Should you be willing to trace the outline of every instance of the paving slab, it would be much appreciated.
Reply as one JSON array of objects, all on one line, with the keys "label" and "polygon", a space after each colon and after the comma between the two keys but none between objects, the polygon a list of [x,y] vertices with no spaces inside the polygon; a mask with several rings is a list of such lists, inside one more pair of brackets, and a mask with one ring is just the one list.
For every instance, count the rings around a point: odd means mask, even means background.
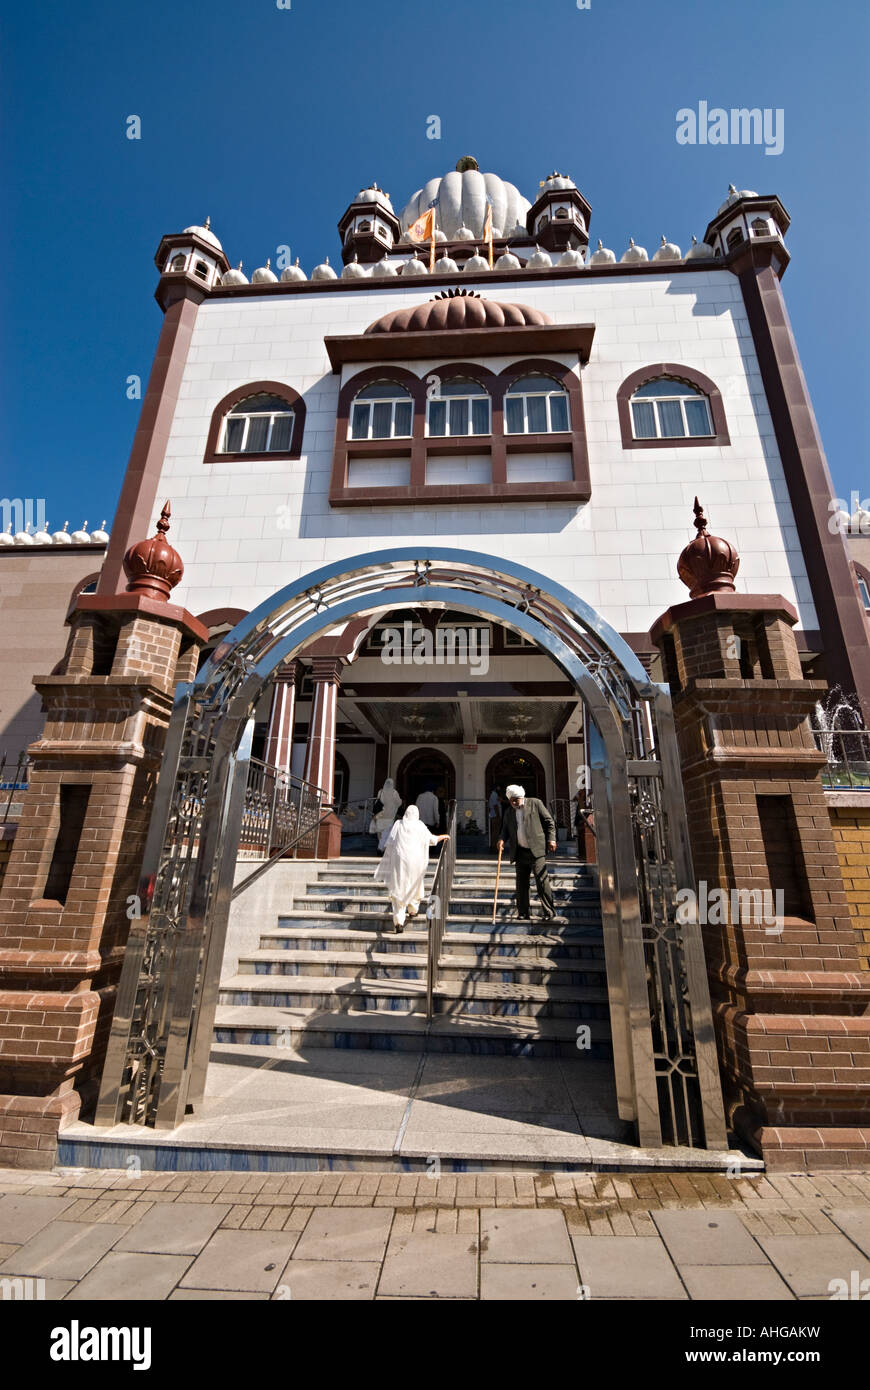
[{"label": "paving slab", "polygon": [[657,1237],[633,1236],[571,1236],[582,1282],[588,1288],[591,1299],[681,1300],[688,1297],[679,1279],[663,1242]]},{"label": "paving slab", "polygon": [[705,1265],[680,1265],[680,1275],[692,1300],[749,1302],[764,1301],[795,1301],[795,1296],[769,1262],[762,1265],[756,1263],[745,1265],[729,1264],[725,1266]]},{"label": "paving slab", "polygon": [[680,1268],[684,1265],[768,1265],[767,1256],[743,1225],[738,1214],[727,1210],[719,1211],[708,1208],[695,1210],[670,1209],[653,1211],[652,1218],[675,1264]]},{"label": "paving slab", "polygon": [[339,1261],[344,1260],[361,1262],[382,1260],[389,1236],[393,1217],[392,1209],[387,1208],[361,1207],[315,1208],[294,1251],[294,1258],[303,1261]]},{"label": "paving slab", "polygon": [[42,1229],[0,1265],[0,1274],[41,1276],[77,1280],[83,1278],[129,1228],[124,1224],[53,1221]]},{"label": "paving slab", "polygon": [[179,1288],[169,1295],[168,1301],[224,1301],[229,1300],[268,1301],[270,1295],[267,1291],[189,1289]]},{"label": "paving slab", "polygon": [[556,1113],[536,1111],[528,1112],[507,1110],[501,1112],[495,1107],[477,1110],[473,1108],[455,1107],[448,1103],[440,1104],[425,1100],[415,1099],[411,1102],[409,1128],[434,1129],[471,1131],[483,1134],[517,1134],[528,1130],[557,1134],[580,1135],[580,1125],[575,1113],[570,1108]]},{"label": "paving slab", "polygon": [[107,1301],[128,1300],[132,1302],[166,1300],[192,1262],[189,1256],[113,1251],[106,1255],[75,1287],[68,1295],[66,1301],[98,1300]]},{"label": "paving slab", "polygon": [[57,1219],[71,1206],[74,1199],[59,1196],[10,1193],[0,1197],[0,1243],[23,1244],[52,1221]]},{"label": "paving slab", "polygon": [[538,1265],[573,1265],[573,1252],[564,1215],[561,1210],[547,1210],[502,1208],[481,1211],[481,1262],[503,1264],[533,1262]]},{"label": "paving slab", "polygon": [[477,1282],[478,1245],[475,1238],[464,1235],[421,1231],[392,1237],[389,1244],[379,1286],[379,1294],[406,1297],[477,1298]]},{"label": "paving slab", "polygon": [[37,1301],[60,1301],[76,1286],[76,1280],[20,1276],[0,1275],[0,1285],[3,1290],[0,1294],[0,1303],[10,1300]]},{"label": "paving slab", "polygon": [[381,1264],[377,1261],[331,1260],[306,1260],[292,1258],[287,1265],[272,1299],[290,1298],[294,1301],[368,1300],[374,1299]]},{"label": "paving slab", "polygon": [[520,1163],[537,1163],[558,1162],[588,1166],[590,1162],[590,1144],[581,1134],[557,1133],[528,1126],[513,1132],[501,1130],[485,1132],[456,1129],[446,1134],[444,1128],[415,1126],[410,1122],[402,1140],[400,1152],[403,1158],[425,1158],[434,1155],[462,1160],[469,1159],[494,1162],[510,1160]]},{"label": "paving slab", "polygon": [[865,1256],[870,1257],[870,1210],[858,1208],[836,1208],[826,1210],[826,1214],[859,1249]]},{"label": "paving slab", "polygon": [[120,1252],[134,1251],[172,1255],[197,1255],[231,1209],[230,1204],[177,1202],[155,1204],[131,1227],[114,1248]]},{"label": "paving slab", "polygon": [[831,1297],[833,1280],[844,1280],[849,1284],[855,1271],[859,1282],[870,1277],[870,1261],[860,1253],[845,1235],[759,1235],[758,1241],[772,1263],[797,1297]]},{"label": "paving slab", "polygon": [[490,1301],[578,1301],[580,1286],[576,1267],[573,1261],[569,1264],[514,1264],[485,1263],[481,1267],[480,1299]]},{"label": "paving slab", "polygon": [[297,1240],[297,1233],[256,1230],[217,1230],[181,1280],[181,1287],[271,1293],[276,1287]]}]

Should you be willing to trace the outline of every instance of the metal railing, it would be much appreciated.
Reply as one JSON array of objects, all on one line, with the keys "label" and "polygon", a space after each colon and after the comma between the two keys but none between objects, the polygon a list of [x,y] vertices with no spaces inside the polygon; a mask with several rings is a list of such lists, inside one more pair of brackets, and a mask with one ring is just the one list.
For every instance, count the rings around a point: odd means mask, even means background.
[{"label": "metal railing", "polygon": [[6,823],[10,815],[17,793],[25,793],[29,784],[31,761],[27,753],[20,753],[14,769],[5,752],[0,760],[0,823]]},{"label": "metal railing", "polygon": [[822,782],[825,789],[833,791],[850,790],[870,793],[870,730],[825,730],[813,729],[814,738],[817,746],[826,758],[827,766],[822,773]]},{"label": "metal railing", "polygon": [[428,921],[428,935],[426,1013],[428,1019],[433,1018],[433,1003],[443,939],[449,909],[456,858],[457,804],[455,800],[448,803],[447,832],[449,838],[442,843],[438,859],[426,914]]},{"label": "metal railing", "polygon": [[316,853],[319,828],[333,811],[333,803],[324,790],[286,771],[256,759],[250,759],[238,853],[238,858],[257,858],[265,861],[233,887],[232,898],[236,897],[279,859],[298,856],[301,851],[313,857]]}]

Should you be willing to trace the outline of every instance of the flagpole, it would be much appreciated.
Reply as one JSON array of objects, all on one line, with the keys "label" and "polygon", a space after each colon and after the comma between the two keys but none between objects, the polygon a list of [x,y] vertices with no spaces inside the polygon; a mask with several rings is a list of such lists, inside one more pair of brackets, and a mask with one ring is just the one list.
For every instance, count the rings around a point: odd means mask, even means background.
[{"label": "flagpole", "polygon": [[434,273],[435,263],[435,219],[433,214],[430,244],[430,256],[429,267],[430,273]]}]

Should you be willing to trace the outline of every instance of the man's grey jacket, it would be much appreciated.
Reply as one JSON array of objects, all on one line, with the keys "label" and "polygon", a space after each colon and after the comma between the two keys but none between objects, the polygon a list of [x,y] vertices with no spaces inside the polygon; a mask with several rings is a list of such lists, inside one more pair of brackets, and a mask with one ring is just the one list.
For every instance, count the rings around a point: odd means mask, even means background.
[{"label": "man's grey jacket", "polygon": [[[547,850],[547,843],[556,841],[556,828],[553,819],[544,803],[536,797],[526,797],[523,803],[525,833],[531,855],[536,859],[545,857]],[[517,817],[515,808],[508,803],[503,819],[499,838],[508,844],[511,862],[515,861],[518,842],[517,837]]]}]

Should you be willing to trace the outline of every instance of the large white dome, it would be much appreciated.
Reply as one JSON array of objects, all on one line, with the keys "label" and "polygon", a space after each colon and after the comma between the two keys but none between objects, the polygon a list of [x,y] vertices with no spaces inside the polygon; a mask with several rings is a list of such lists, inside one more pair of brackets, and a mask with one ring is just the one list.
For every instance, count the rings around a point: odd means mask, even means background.
[{"label": "large white dome", "polygon": [[468,227],[477,239],[482,238],[487,205],[487,194],[492,198],[494,236],[511,236],[518,232],[526,233],[525,221],[530,205],[514,185],[491,173],[483,173],[476,169],[467,169],[462,172],[454,170],[442,177],[430,179],[410,200],[400,216],[403,232],[423,214],[434,200],[436,211],[436,224],[445,233],[448,240],[453,240],[460,227]]}]

